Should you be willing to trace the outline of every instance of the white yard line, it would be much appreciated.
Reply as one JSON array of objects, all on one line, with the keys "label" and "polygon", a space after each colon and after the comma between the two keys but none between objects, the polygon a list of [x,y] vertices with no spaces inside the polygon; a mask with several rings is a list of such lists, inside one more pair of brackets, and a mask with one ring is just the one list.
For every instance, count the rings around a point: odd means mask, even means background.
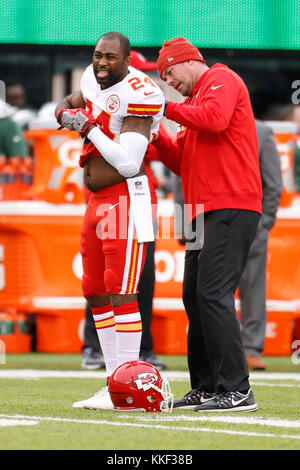
[{"label": "white yard line", "polygon": [[250,380],[261,380],[259,379],[266,380],[291,380],[300,382],[300,372],[293,373],[277,372],[250,372]]},{"label": "white yard line", "polygon": [[38,421],[37,420],[33,420],[23,419],[22,420],[18,419],[0,419],[0,427],[22,426],[28,426],[37,425],[38,423]]},{"label": "white yard line", "polygon": [[[27,369],[6,369],[4,365],[0,365],[0,378],[11,379],[29,379],[52,378],[86,378],[105,379],[106,375],[105,371],[94,371],[60,370],[49,370]],[[261,372],[250,373],[250,381],[254,380],[288,380],[300,382],[300,373]],[[189,373],[186,371],[163,371],[161,374],[171,381],[189,381]]]},{"label": "white yard line", "polygon": [[268,419],[241,416],[192,416],[182,415],[158,416],[154,418],[146,416],[145,417],[139,416],[133,416],[128,414],[126,415],[121,415],[120,418],[123,419],[128,419],[132,418],[139,421],[152,422],[183,422],[181,421],[190,422],[214,422],[221,423],[240,424],[266,426],[280,428],[296,429],[300,429],[300,420],[289,420],[276,418]]},{"label": "white yard line", "polygon": [[106,375],[105,371],[87,371],[49,370],[27,369],[5,369],[1,367],[0,368],[0,378],[11,379],[29,379],[52,378],[94,378],[105,379]]},{"label": "white yard line", "polygon": [[285,387],[296,388],[300,388],[300,384],[296,384],[278,383],[273,383],[261,382],[251,381],[252,385],[259,386],[279,387]]},{"label": "white yard line", "polygon": [[87,420],[66,418],[52,417],[26,416],[27,415],[0,415],[0,417],[18,419],[27,419],[41,421],[64,422],[83,424],[105,425],[110,426],[121,427],[146,428],[173,431],[185,431],[211,433],[235,435],[258,437],[260,438],[265,437],[288,439],[295,439],[300,440],[300,435],[286,434],[279,434],[243,431],[237,431],[225,429],[214,429],[206,427],[169,426],[169,425],[138,423],[123,422],[100,420]]}]

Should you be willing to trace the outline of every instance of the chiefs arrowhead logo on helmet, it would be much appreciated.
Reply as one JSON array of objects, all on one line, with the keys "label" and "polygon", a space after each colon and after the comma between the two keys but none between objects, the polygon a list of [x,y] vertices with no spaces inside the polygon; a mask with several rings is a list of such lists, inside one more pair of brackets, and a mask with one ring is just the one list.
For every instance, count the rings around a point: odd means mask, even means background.
[{"label": "chiefs arrowhead logo on helmet", "polygon": [[157,375],[153,373],[146,372],[144,373],[137,374],[138,379],[133,382],[135,382],[137,387],[139,390],[142,389],[145,391],[150,390],[148,389],[152,388],[152,385],[155,385],[158,380],[158,376]]}]

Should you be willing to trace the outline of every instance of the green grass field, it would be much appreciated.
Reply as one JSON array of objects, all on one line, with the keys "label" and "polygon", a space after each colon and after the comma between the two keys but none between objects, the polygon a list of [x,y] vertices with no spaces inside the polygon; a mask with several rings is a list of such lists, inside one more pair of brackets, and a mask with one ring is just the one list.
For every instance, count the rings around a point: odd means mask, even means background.
[{"label": "green grass field", "polygon": [[[160,413],[117,413],[113,411],[100,411],[73,409],[72,402],[89,397],[106,384],[103,371],[82,371],[81,366],[81,355],[31,354],[6,355],[6,364],[0,364],[0,450],[9,450],[187,450],[293,450],[300,449],[300,365],[293,364],[290,357],[264,357],[267,367],[267,373],[250,373],[250,380],[259,408],[255,413],[212,413],[202,414],[193,411],[173,410],[172,414]],[[188,374],[175,374],[175,371],[187,371],[186,356],[160,356],[168,365],[167,375],[176,399],[189,390]]]}]

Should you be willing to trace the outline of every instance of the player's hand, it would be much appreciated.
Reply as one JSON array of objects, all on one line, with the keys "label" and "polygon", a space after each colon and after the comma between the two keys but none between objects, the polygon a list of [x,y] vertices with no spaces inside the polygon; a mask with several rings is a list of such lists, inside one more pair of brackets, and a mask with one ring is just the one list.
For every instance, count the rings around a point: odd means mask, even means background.
[{"label": "player's hand", "polygon": [[74,129],[80,133],[80,135],[84,137],[88,133],[89,129],[90,125],[91,126],[97,125],[95,120],[93,116],[89,113],[83,109],[79,109],[76,114],[74,122]]},{"label": "player's hand", "polygon": [[64,127],[72,131],[74,130],[74,122],[76,114],[79,109],[79,108],[70,109],[62,108],[59,112],[57,116],[57,122],[61,125],[59,126]]}]

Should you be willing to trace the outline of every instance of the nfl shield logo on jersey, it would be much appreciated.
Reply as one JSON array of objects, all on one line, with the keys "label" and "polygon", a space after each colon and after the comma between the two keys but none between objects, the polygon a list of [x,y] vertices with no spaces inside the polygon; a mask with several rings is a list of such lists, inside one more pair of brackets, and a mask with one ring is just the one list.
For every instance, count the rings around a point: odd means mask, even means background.
[{"label": "nfl shield logo on jersey", "polygon": [[118,96],[114,94],[115,95],[112,95],[107,99],[106,106],[108,112],[110,113],[114,113],[119,110],[120,104],[120,100]]},{"label": "nfl shield logo on jersey", "polygon": [[138,181],[135,182],[135,188],[136,190],[140,190],[144,189],[142,187],[142,182],[138,180]]}]

